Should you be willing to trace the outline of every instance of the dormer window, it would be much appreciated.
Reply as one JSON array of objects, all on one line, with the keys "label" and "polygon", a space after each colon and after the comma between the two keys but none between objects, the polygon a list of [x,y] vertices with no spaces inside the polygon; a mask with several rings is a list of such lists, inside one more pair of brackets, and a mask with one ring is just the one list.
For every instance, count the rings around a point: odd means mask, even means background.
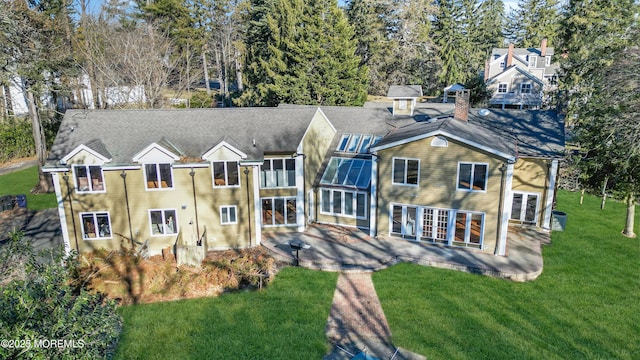
[{"label": "dormer window", "polygon": [[545,59],[545,66],[551,66],[551,56],[546,56]]},{"label": "dormer window", "polygon": [[214,161],[212,166],[213,176],[213,187],[232,187],[239,186],[239,166],[237,161]]},{"label": "dormer window", "polygon": [[529,57],[528,55],[528,61],[529,67],[536,67],[537,63],[537,56],[530,55]]},{"label": "dormer window", "polygon": [[161,163],[159,164],[144,164],[145,173],[146,187],[148,189],[173,189],[172,170],[171,164],[165,163]]},{"label": "dormer window", "polygon": [[73,167],[76,191],[80,193],[105,192],[105,187],[102,167],[98,165],[75,165]]},{"label": "dormer window", "polygon": [[499,68],[504,69],[505,67],[505,62],[503,61],[499,63]]}]

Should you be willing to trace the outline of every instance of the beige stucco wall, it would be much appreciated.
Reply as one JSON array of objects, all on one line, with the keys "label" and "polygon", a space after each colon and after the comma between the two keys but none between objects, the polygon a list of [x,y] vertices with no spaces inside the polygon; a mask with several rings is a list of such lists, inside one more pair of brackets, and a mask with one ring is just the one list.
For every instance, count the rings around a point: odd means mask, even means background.
[{"label": "beige stucco wall", "polygon": [[[448,147],[431,147],[432,137],[379,151],[378,208],[378,215],[377,232],[378,236],[389,236],[390,216],[390,204],[414,205],[448,209],[456,209],[481,212],[485,213],[484,236],[483,240],[485,252],[493,253],[495,247],[497,234],[499,205],[502,177],[500,169],[503,163],[501,159],[494,155],[480,151],[448,138]],[[486,192],[473,192],[456,190],[458,162],[488,163],[488,179]],[[420,160],[419,186],[392,185],[392,160],[395,156],[405,158],[415,158]]]},{"label": "beige stucco wall", "polygon": [[[69,188],[60,176],[62,194],[65,199],[64,203],[71,246],[76,247],[76,235],[80,252],[101,248],[109,250],[118,249],[121,242],[126,243],[130,233],[128,222],[124,185],[120,170],[112,171],[104,170],[106,193],[96,194],[83,194],[75,192],[72,173],[69,172]],[[244,167],[240,168],[240,186],[231,188],[213,188],[211,166],[204,168],[194,168],[194,176],[197,207],[197,221],[201,236],[206,226],[209,248],[215,249],[255,245],[255,228],[249,241],[249,226],[255,224],[253,220],[256,215],[253,206],[253,181],[252,170],[248,175],[244,175]],[[175,209],[178,229],[182,231],[183,239],[195,242],[197,237],[196,224],[196,217],[190,168],[173,168],[174,188],[165,190],[146,190],[143,170],[125,170],[133,237],[140,242],[149,240],[151,253],[159,253],[163,247],[171,246],[175,243],[177,234],[155,236],[151,234],[149,209]],[[109,211],[112,234],[112,239],[96,240],[82,240],[80,212],[98,212]],[[220,225],[220,208],[224,205],[237,205],[237,224]],[[73,208],[73,214],[71,214],[70,196]],[[75,237],[72,217],[75,221]],[[249,198],[247,198],[247,186],[249,191]]]}]

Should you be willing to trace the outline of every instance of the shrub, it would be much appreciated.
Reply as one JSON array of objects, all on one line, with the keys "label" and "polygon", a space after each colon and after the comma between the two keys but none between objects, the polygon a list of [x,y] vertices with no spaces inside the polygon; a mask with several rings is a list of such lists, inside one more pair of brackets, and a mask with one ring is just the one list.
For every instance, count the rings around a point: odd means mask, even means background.
[{"label": "shrub", "polygon": [[25,271],[14,271],[0,274],[0,339],[9,340],[0,349],[0,358],[38,358],[42,359],[63,358],[85,359],[110,358],[114,354],[122,325],[121,317],[115,313],[115,303],[97,294],[91,294],[81,288],[71,284],[71,275],[78,265],[71,257],[62,262],[61,251],[51,253],[48,258],[35,255],[30,245],[18,234],[14,234],[9,242],[0,248],[0,263],[21,266]]}]

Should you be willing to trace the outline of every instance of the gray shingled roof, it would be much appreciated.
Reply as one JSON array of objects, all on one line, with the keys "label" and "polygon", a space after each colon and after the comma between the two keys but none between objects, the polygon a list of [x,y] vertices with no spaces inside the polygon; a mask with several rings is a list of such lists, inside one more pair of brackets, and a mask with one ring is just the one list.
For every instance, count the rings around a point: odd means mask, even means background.
[{"label": "gray shingled roof", "polygon": [[387,97],[392,98],[417,98],[423,96],[422,87],[421,85],[393,85],[389,87]]},{"label": "gray shingled roof", "polygon": [[[209,149],[218,144],[226,135],[234,140],[229,143],[239,144],[240,150],[248,155],[249,159],[262,159],[264,152],[277,151],[295,152],[315,112],[318,107],[300,107],[291,109],[265,108],[196,109],[156,110],[67,110],[48,159],[48,165],[53,166],[59,165],[59,160],[80,145],[95,144],[95,139],[100,139],[105,150],[93,149],[103,154],[106,150],[111,156],[113,165],[131,164],[133,156],[154,142],[170,143],[181,152],[177,155],[199,158]],[[256,145],[252,146],[255,138]]]}]

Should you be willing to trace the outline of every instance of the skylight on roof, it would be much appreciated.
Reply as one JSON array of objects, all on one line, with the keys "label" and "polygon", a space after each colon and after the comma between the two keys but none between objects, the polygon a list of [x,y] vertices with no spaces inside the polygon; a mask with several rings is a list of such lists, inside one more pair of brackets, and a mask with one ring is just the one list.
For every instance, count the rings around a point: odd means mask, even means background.
[{"label": "skylight on roof", "polygon": [[333,157],[332,156],[320,182],[322,184],[355,187],[360,189],[364,189],[368,188],[371,178],[371,160],[359,159],[353,159]]},{"label": "skylight on roof", "polygon": [[336,150],[342,152],[357,153],[368,153],[371,146],[373,146],[383,138],[380,136],[367,135],[359,134],[343,134]]}]

